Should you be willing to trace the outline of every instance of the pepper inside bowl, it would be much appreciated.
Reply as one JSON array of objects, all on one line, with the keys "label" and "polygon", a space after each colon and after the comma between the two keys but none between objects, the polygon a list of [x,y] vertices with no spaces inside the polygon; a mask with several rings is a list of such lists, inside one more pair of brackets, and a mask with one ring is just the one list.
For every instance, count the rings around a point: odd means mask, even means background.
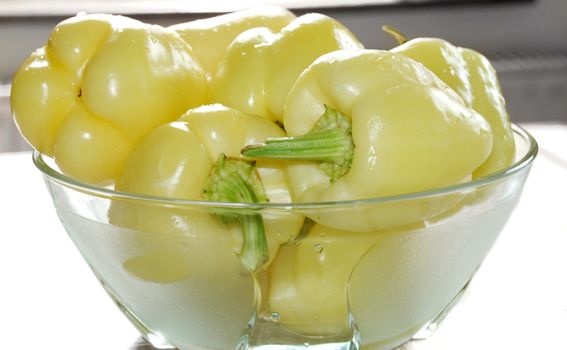
[{"label": "pepper inside bowl", "polygon": [[[508,219],[518,200],[537,150],[535,140],[521,128],[515,126],[516,162],[504,170],[470,182],[424,192],[354,201],[290,204],[243,204],[180,200],[125,193],[81,183],[63,174],[42,154],[34,152],[34,162],[43,173],[58,214],[68,233],[105,289],[124,313],[151,343],[158,348],[201,349],[305,349],[391,349],[409,340],[421,329],[438,321],[445,314],[476,271]],[[420,207],[423,213],[421,220],[388,225],[378,230],[357,230],[333,229],[317,222],[317,218],[333,216],[346,220],[358,220],[382,213],[413,213]],[[223,215],[253,226],[257,219],[264,222],[268,254],[260,267],[252,268],[242,259],[246,245],[239,230],[218,218]]]}]

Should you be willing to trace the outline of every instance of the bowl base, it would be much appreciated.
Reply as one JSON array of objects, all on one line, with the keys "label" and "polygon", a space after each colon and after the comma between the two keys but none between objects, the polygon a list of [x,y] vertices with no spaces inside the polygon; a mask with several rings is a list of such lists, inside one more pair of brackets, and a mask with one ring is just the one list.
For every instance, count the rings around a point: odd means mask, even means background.
[{"label": "bowl base", "polygon": [[235,350],[303,350],[307,348],[317,350],[360,350],[360,334],[353,321],[349,331],[342,334],[338,334],[325,336],[311,336],[297,333],[282,327],[279,323],[272,320],[266,320],[260,317],[253,317],[249,324],[249,326],[244,332]]}]

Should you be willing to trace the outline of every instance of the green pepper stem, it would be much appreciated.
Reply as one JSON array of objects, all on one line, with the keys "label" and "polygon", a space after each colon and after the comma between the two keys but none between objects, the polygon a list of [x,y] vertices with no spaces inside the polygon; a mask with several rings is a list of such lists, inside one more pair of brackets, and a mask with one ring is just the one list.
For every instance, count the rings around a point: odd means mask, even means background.
[{"label": "green pepper stem", "polygon": [[341,113],[325,105],[325,111],[316,124],[307,134],[297,136],[278,138],[269,138],[262,144],[247,145],[241,152],[245,156],[257,158],[286,159],[320,161],[322,170],[330,177],[332,183],[348,172],[352,163],[354,148],[352,136],[352,123],[350,119]]},{"label": "green pepper stem", "polygon": [[244,233],[243,243],[239,255],[239,257],[242,262],[249,270],[254,271],[258,270],[264,263],[268,261],[268,248],[264,228],[262,216],[258,214],[242,214],[240,217],[240,224]]},{"label": "green pepper stem", "polygon": [[[267,202],[267,198],[261,180],[258,175],[254,163],[239,159],[229,159],[221,153],[203,187],[203,197],[208,200],[220,202],[249,203]],[[255,213],[243,213],[237,212],[233,209],[217,209],[216,214],[219,220],[226,225],[240,224],[243,234],[243,242],[238,256],[243,264],[251,271],[257,271],[268,259],[268,249],[262,216]]]},{"label": "green pepper stem", "polygon": [[336,162],[344,159],[344,153],[348,148],[348,140],[345,140],[344,133],[339,130],[329,130],[298,136],[283,138],[273,138],[267,139],[265,143],[260,145],[248,145],[242,150],[242,154],[246,156],[260,158],[304,159],[331,162]]}]

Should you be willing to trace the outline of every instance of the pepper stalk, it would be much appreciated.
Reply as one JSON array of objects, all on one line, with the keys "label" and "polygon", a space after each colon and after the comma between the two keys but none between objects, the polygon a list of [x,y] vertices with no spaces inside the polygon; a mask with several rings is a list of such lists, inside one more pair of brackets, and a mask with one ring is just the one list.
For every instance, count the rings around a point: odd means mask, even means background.
[{"label": "pepper stalk", "polygon": [[389,34],[401,45],[408,41],[408,38],[396,28],[388,25],[383,25],[382,28],[383,31]]},{"label": "pepper stalk", "polygon": [[257,158],[290,159],[320,161],[320,167],[330,178],[331,182],[335,182],[349,171],[351,166],[355,147],[352,137],[352,121],[342,113],[330,107],[325,105],[325,111],[311,130],[304,135],[278,138],[269,138],[262,144],[247,145],[241,152],[245,156]]},{"label": "pepper stalk", "polygon": [[[254,163],[245,160],[228,158],[222,153],[213,167],[209,176],[205,182],[202,193],[205,199],[218,202],[249,203],[259,203],[268,201],[263,185],[259,177]],[[268,250],[262,215],[255,213],[236,213],[230,209],[221,209],[216,211],[217,216],[222,223],[227,225],[240,224],[243,234],[243,241],[241,249],[238,255],[242,263],[251,271],[257,271],[268,259]]]}]

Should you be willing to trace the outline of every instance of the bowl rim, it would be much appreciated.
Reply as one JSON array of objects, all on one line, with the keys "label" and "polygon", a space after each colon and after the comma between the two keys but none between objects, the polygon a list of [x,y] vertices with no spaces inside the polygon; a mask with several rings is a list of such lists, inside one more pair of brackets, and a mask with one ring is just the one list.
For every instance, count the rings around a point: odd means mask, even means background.
[{"label": "bowl rim", "polygon": [[62,173],[48,164],[44,159],[45,155],[35,149],[32,155],[34,164],[42,173],[45,179],[76,191],[102,198],[145,202],[173,206],[193,206],[219,208],[244,209],[256,210],[263,209],[285,210],[296,209],[318,209],[373,205],[382,203],[427,198],[456,192],[469,191],[481,186],[496,182],[511,176],[530,166],[538,154],[538,144],[534,137],[518,124],[512,124],[512,132],[528,143],[529,148],[522,158],[506,168],[483,177],[467,182],[428,190],[395,195],[351,200],[317,202],[285,203],[236,203],[181,199],[116,191],[113,189],[86,183],[73,178]]}]

